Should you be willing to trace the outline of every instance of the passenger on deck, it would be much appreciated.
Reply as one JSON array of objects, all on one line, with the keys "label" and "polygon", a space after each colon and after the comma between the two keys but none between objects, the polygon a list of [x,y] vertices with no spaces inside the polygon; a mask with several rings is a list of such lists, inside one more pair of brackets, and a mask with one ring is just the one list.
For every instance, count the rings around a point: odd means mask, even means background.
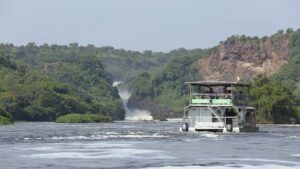
[{"label": "passenger on deck", "polygon": [[210,94],[210,98],[213,99],[215,99],[214,92],[213,88],[210,88],[208,93]]},{"label": "passenger on deck", "polygon": [[231,99],[230,93],[231,95],[231,89],[227,89],[227,87],[225,87],[224,90],[225,97],[223,98],[227,99]]}]

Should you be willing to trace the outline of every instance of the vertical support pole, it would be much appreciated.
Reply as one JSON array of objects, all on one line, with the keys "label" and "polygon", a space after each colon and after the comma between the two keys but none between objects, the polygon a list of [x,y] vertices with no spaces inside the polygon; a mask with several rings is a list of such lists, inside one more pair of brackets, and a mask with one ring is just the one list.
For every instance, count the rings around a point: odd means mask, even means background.
[{"label": "vertical support pole", "polygon": [[200,108],[200,113],[199,120],[201,126],[202,124],[202,120],[201,122],[202,114],[202,107],[198,107]]},{"label": "vertical support pole", "polygon": [[186,122],[186,117],[185,106],[183,109],[184,114],[183,115],[184,122]]},{"label": "vertical support pole", "polygon": [[234,102],[233,93],[233,85],[231,83],[231,94],[232,104]]},{"label": "vertical support pole", "polygon": [[192,84],[188,85],[190,86],[190,95],[189,104],[193,103],[192,102],[192,88],[191,90],[192,86],[191,88]]}]

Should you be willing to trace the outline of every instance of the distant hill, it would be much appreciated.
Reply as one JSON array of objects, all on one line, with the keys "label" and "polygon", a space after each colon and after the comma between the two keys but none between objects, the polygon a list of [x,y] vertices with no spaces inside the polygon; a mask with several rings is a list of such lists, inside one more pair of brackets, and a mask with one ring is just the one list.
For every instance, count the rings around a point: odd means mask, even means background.
[{"label": "distant hill", "polygon": [[[148,51],[140,52],[121,49],[115,49],[111,47],[96,47],[92,45],[80,46],[76,43],[66,45],[46,44],[38,46],[34,43],[29,43],[24,46],[15,46],[11,44],[0,44],[1,61],[0,68],[0,73],[2,77],[0,87],[0,105],[2,110],[12,114],[15,120],[54,121],[58,116],[71,113],[81,113],[107,114],[114,119],[123,120],[126,114],[116,87],[112,86],[113,81],[124,81],[132,91],[132,95],[128,103],[129,107],[149,110],[155,118],[181,117],[183,106],[187,104],[187,90],[183,82],[197,80],[221,80],[234,81],[238,79],[252,83],[256,90],[252,92],[253,103],[258,109],[258,119],[262,122],[274,122],[279,123],[288,122],[290,118],[295,118],[295,114],[300,111],[300,75],[299,71],[300,49],[300,30],[294,31],[289,29],[285,32],[281,30],[269,37],[260,38],[234,35],[212,48],[187,50],[182,48],[165,53]],[[273,105],[279,105],[288,99],[285,108],[277,108]],[[276,121],[281,113],[285,111],[283,121]],[[264,94],[270,97],[260,97]]]}]

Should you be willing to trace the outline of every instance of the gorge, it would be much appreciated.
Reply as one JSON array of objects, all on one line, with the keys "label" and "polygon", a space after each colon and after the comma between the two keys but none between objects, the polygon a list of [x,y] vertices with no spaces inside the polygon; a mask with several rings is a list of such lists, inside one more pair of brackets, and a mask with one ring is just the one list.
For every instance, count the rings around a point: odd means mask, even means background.
[{"label": "gorge", "polygon": [[[257,108],[269,105],[265,109],[259,110],[262,114],[267,111],[275,112],[274,108],[275,103],[266,101],[271,100],[287,100],[288,109],[282,110],[289,117],[295,118],[300,112],[300,75],[299,71],[300,49],[300,30],[287,29],[286,31],[279,31],[271,36],[262,38],[233,35],[214,47],[206,49],[188,49],[181,48],[167,52],[156,52],[148,51],[140,52],[114,48],[109,46],[97,47],[91,45],[81,46],[76,43],[70,43],[69,45],[45,44],[38,46],[34,43],[29,43],[24,46],[15,46],[11,44],[0,44],[0,73],[3,77],[0,81],[0,108],[15,120],[36,121],[53,121],[60,116],[72,113],[77,113],[81,114],[90,113],[94,114],[98,113],[110,116],[115,120],[132,119],[138,119],[142,120],[176,118],[181,117],[183,106],[187,104],[187,91],[184,82],[199,80],[216,80],[235,81],[239,79],[244,82],[253,83],[255,89],[253,92],[253,103]],[[114,81],[121,81],[125,83],[117,88],[112,86]],[[263,91],[272,98],[261,97]],[[141,113],[141,117],[136,116],[136,110]],[[271,118],[268,122],[274,122]]]},{"label": "gorge", "polygon": [[133,108],[133,109],[128,108],[128,99],[130,98],[131,94],[128,89],[127,89],[125,85],[121,85],[125,83],[120,81],[115,81],[113,84],[113,86],[118,88],[118,91],[124,107],[125,109],[125,120],[132,121],[149,121],[153,120],[153,118],[150,112],[146,110]]}]

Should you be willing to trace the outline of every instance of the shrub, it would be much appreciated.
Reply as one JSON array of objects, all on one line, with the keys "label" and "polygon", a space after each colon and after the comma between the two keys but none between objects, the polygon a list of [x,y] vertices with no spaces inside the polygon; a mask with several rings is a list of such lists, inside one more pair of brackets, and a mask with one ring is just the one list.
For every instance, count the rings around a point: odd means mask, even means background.
[{"label": "shrub", "polygon": [[6,117],[0,116],[0,125],[4,125],[13,124],[13,123],[12,119]]},{"label": "shrub", "polygon": [[2,108],[0,106],[0,125],[14,124],[13,123],[13,121],[11,115]]},{"label": "shrub", "polygon": [[69,114],[58,117],[56,120],[57,123],[94,123],[109,122],[113,122],[112,118],[106,115],[98,114],[81,114],[71,113],[73,114]]}]

